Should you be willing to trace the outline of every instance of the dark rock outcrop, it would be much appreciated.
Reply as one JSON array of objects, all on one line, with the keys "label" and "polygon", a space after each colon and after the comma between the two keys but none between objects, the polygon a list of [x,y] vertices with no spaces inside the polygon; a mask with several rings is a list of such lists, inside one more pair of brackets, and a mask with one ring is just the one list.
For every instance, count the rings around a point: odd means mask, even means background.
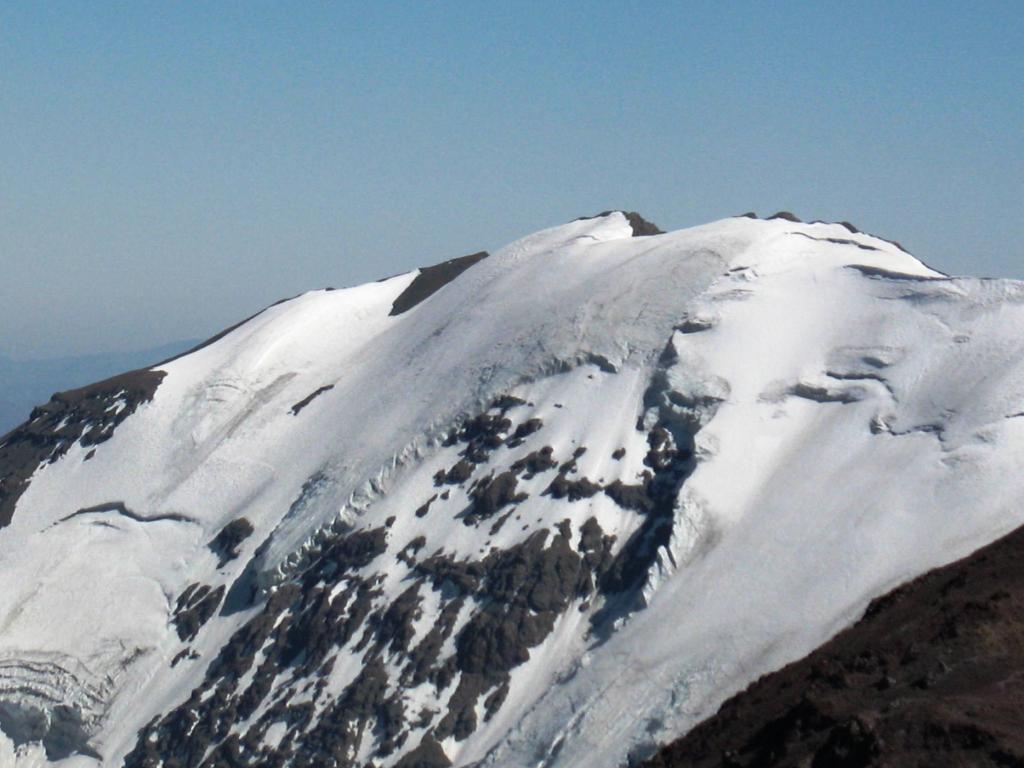
[{"label": "dark rock outcrop", "polygon": [[517,492],[517,477],[513,471],[507,471],[494,476],[489,476],[481,480],[475,485],[470,494],[473,503],[470,511],[466,518],[467,524],[472,524],[479,520],[487,519],[508,505],[519,503],[527,498],[527,494]]},{"label": "dark rock outcrop", "polygon": [[176,604],[175,612],[171,620],[175,627],[179,638],[184,641],[189,641],[195,638],[202,626],[214,615],[222,600],[226,589],[222,586],[213,589],[208,585],[193,583],[179,597]]},{"label": "dark rock outcrop", "polygon": [[48,403],[34,409],[27,422],[0,438],[0,467],[4,473],[0,478],[0,528],[9,524],[13,516],[15,505],[28,486],[32,475],[42,463],[58,461],[77,442],[83,447],[98,446],[112,437],[116,428],[143,404],[151,401],[166,374],[162,371],[141,368],[88,386],[54,394]]},{"label": "dark rock outcrop", "polygon": [[297,415],[316,398],[334,388],[334,384],[321,386],[317,389],[292,406],[290,409],[291,415]]},{"label": "dark rock outcrop", "polygon": [[616,212],[622,213],[626,218],[632,229],[632,237],[641,237],[659,235],[665,233],[658,226],[642,217],[639,213],[634,212],[608,210],[593,216],[578,217],[577,221],[596,218],[602,218]]},{"label": "dark rock outcrop", "polygon": [[254,533],[254,528],[246,518],[242,517],[229,522],[208,544],[209,549],[217,555],[219,559],[218,567],[222,567],[239,556],[239,545]]},{"label": "dark rock outcrop", "polygon": [[394,300],[389,316],[397,316],[413,308],[459,276],[464,271],[489,255],[486,251],[476,253],[454,259],[428,267],[421,268],[420,272],[403,292]]}]

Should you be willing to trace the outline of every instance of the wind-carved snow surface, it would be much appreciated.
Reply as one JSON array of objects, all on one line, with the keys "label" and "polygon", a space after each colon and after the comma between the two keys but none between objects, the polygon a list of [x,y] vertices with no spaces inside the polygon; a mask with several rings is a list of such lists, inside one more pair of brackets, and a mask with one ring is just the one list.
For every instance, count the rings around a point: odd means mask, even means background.
[{"label": "wind-carved snow surface", "polygon": [[159,368],[167,375],[101,445],[72,444],[36,469],[0,538],[0,764],[17,766],[314,765],[620,766],[681,735],[753,679],[807,653],[857,618],[869,600],[908,578],[962,556],[1024,523],[1017,469],[1024,453],[1024,287],[1019,282],[946,278],[889,243],[838,225],[733,219],[654,237],[634,237],[626,216],[616,213],[539,232],[481,260],[407,313],[388,314],[417,272],[346,290],[313,292],[270,308],[210,345]]}]

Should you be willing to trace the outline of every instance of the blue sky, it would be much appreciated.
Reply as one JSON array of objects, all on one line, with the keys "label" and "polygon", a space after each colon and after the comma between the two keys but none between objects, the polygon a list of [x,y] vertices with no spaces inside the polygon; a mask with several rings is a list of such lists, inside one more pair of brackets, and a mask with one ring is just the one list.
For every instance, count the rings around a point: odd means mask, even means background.
[{"label": "blue sky", "polygon": [[636,209],[665,228],[683,227],[750,210],[766,214],[786,208],[807,219],[849,219],[864,229],[895,239],[937,268],[959,273],[1024,277],[1024,17],[1019,2],[841,3],[507,3],[53,3],[0,5],[0,351],[31,357],[136,348],[210,334],[278,298],[316,287],[353,284],[506,242],[534,230],[608,208]]}]

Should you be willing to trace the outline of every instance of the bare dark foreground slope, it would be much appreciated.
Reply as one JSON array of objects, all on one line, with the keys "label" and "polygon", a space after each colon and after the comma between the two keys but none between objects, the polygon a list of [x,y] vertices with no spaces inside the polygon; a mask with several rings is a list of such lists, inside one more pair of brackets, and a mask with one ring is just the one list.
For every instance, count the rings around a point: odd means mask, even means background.
[{"label": "bare dark foreground slope", "polygon": [[647,768],[760,768],[791,766],[814,768],[865,768],[877,766],[964,767],[987,766],[1008,768],[1024,765],[1024,531],[1020,529],[965,559],[929,573],[872,602],[862,620],[807,657],[765,677],[725,703],[717,714],[644,764]]}]

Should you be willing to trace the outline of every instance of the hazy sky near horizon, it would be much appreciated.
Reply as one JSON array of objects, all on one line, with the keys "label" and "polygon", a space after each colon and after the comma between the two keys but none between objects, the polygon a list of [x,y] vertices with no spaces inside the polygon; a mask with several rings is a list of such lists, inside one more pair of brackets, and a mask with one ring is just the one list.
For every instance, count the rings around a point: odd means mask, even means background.
[{"label": "hazy sky near horizon", "polygon": [[791,210],[806,219],[849,220],[868,231],[898,240],[934,267],[956,273],[1024,278],[1024,19],[1019,2],[617,3],[489,3],[6,3],[0,6],[0,352],[32,357],[139,348],[211,334],[277,299],[317,287],[351,285],[504,243],[535,230],[612,207],[636,210],[668,230],[740,213]]}]

